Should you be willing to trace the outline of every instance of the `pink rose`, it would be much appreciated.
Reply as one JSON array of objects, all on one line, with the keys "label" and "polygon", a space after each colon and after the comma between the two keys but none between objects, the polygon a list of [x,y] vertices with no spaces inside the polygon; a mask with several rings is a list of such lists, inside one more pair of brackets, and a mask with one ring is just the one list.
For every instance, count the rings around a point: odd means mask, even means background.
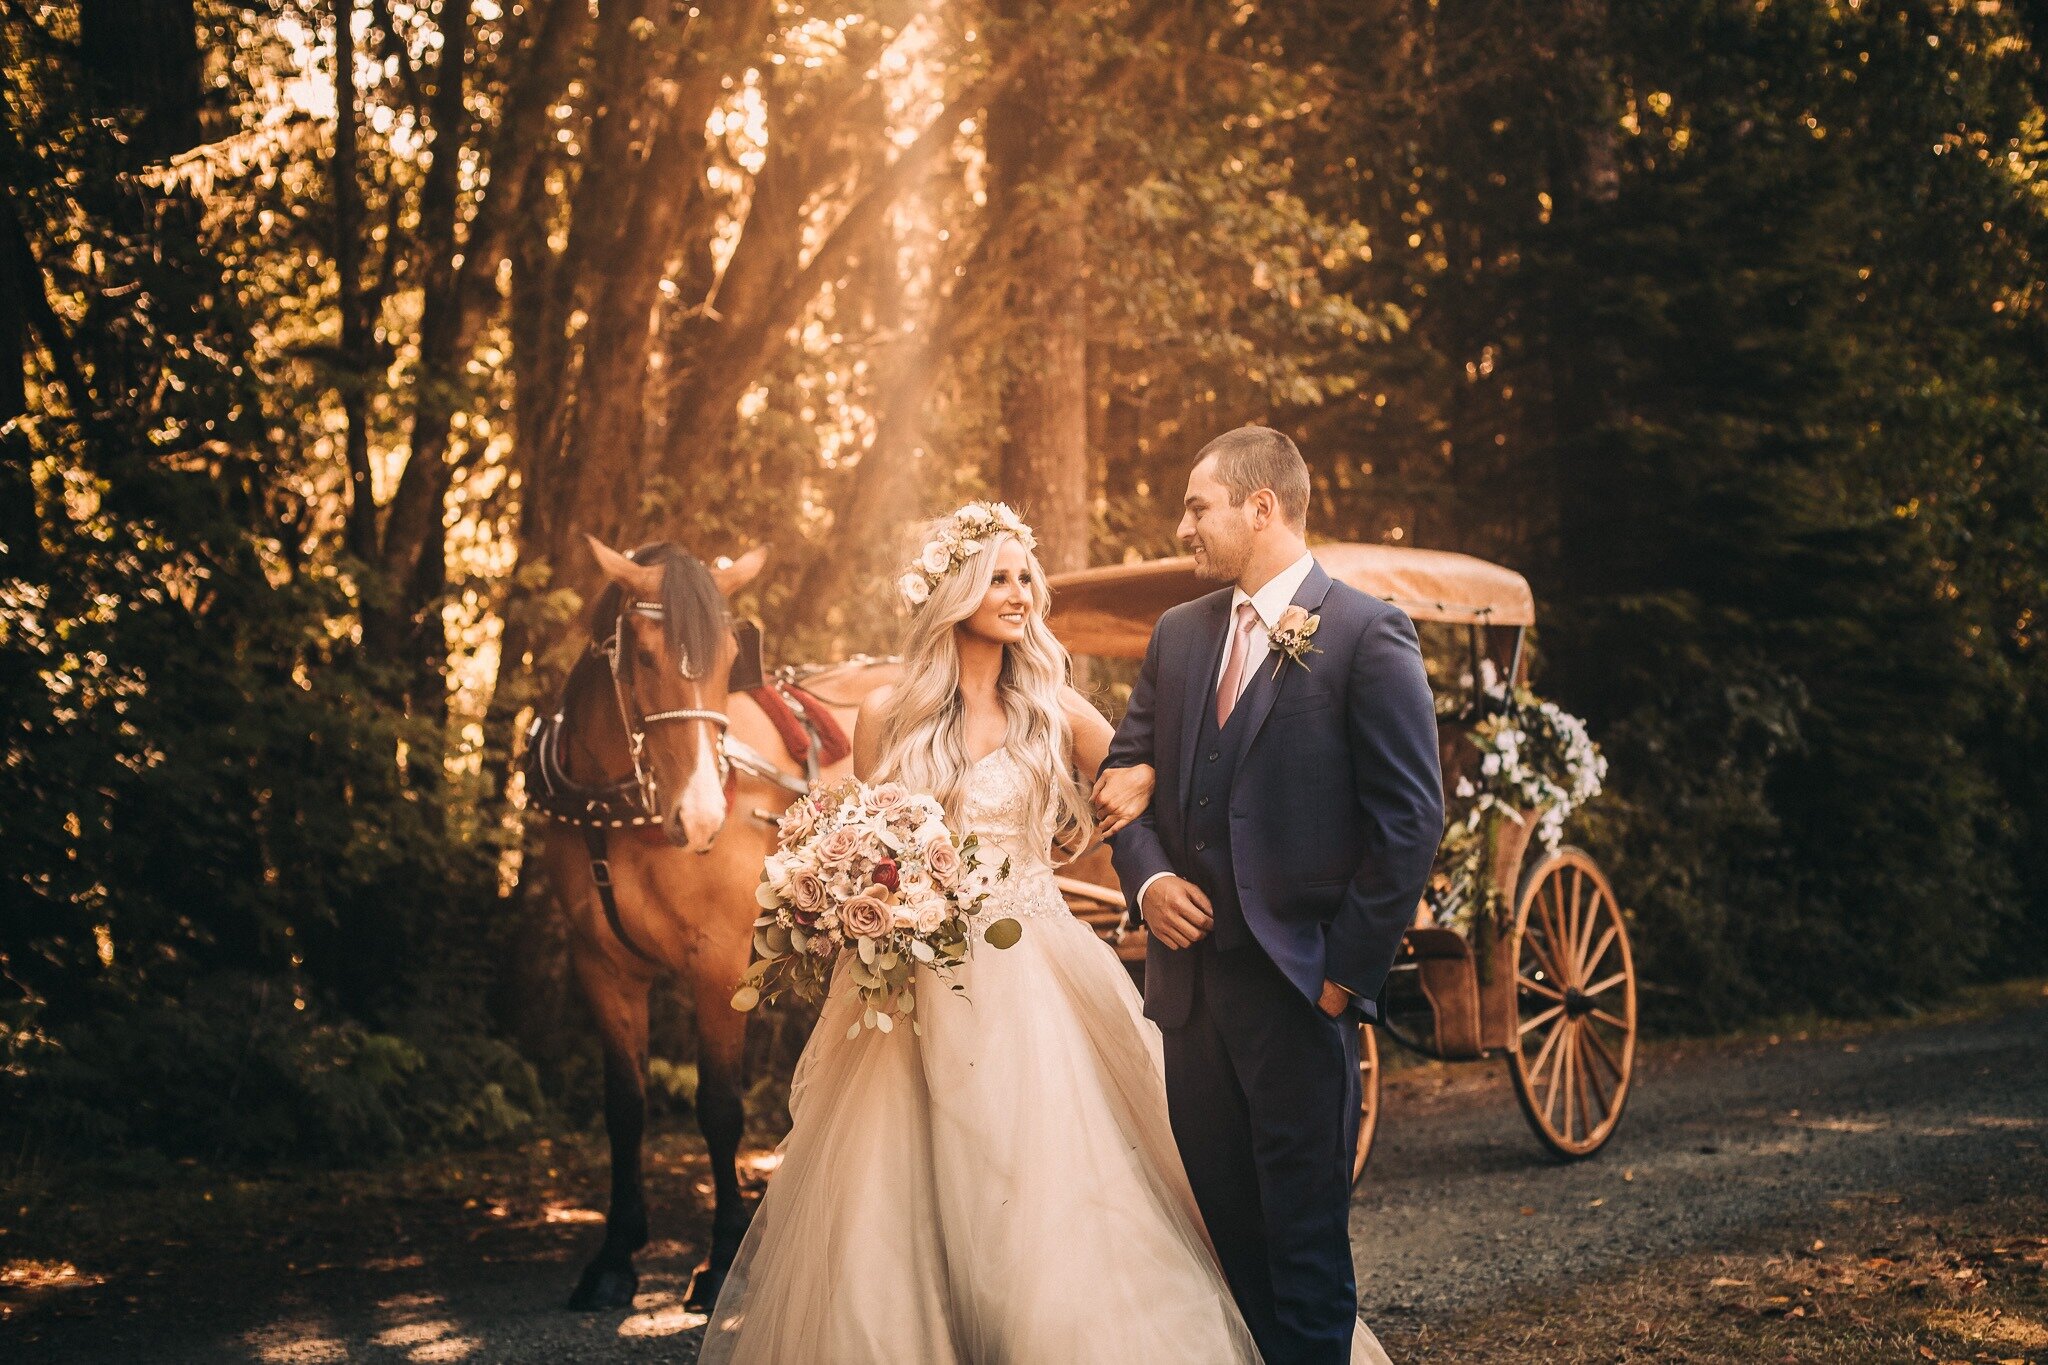
[{"label": "pink rose", "polygon": [[790,878],[788,893],[789,899],[799,910],[809,913],[815,913],[826,899],[826,888],[822,879],[812,870],[805,868],[797,870]]},{"label": "pink rose", "polygon": [[817,813],[809,800],[805,799],[792,804],[781,816],[778,826],[779,839],[783,847],[791,848],[807,840],[815,833],[817,824]]},{"label": "pink rose", "polygon": [[853,937],[876,938],[887,932],[891,922],[891,915],[886,905],[879,898],[864,893],[846,902],[840,909],[840,923],[846,934]]},{"label": "pink rose", "polygon": [[887,815],[895,811],[909,799],[909,792],[902,784],[895,782],[885,782],[870,789],[865,802],[868,810],[877,814]]},{"label": "pink rose", "polygon": [[932,935],[944,926],[947,916],[947,911],[944,903],[934,899],[923,903],[916,912],[915,927],[921,935]]},{"label": "pink rose", "polygon": [[1282,613],[1275,624],[1275,633],[1282,633],[1297,630],[1309,620],[1309,612],[1298,604],[1290,604]]},{"label": "pink rose", "polygon": [[942,886],[949,887],[955,884],[962,869],[962,860],[958,851],[948,838],[941,836],[929,840],[920,852],[932,881]]},{"label": "pink rose", "polygon": [[851,861],[860,846],[860,836],[852,827],[842,826],[827,834],[817,848],[817,856],[821,865],[836,869],[841,868]]}]

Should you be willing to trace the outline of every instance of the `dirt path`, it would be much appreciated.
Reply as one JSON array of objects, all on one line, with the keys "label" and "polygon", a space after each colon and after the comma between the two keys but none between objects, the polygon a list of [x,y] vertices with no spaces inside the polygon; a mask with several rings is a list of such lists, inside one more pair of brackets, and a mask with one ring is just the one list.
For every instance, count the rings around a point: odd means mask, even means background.
[{"label": "dirt path", "polygon": [[1432,1069],[1391,1101],[1352,1221],[1365,1315],[1397,1333],[1404,1319],[1436,1319],[1704,1247],[1736,1243],[1749,1231],[1814,1222],[1868,1200],[1935,1207],[2003,1191],[2048,1190],[2048,1007],[2037,1006],[1991,1019],[1799,1041],[1792,1039],[1649,1049],[1617,1136],[1597,1159],[1563,1167],[1541,1156],[1512,1100],[1504,1072],[1480,1066]]},{"label": "dirt path", "polygon": [[[1932,1209],[1998,1192],[2048,1191],[2048,1008],[2039,1002],[1991,1017],[1810,1038],[1649,1048],[1621,1133],[1598,1160],[1565,1168],[1543,1156],[1526,1130],[1498,1066],[1430,1067],[1399,1074],[1391,1081],[1380,1145],[1353,1211],[1363,1309],[1399,1359],[1402,1340],[1436,1324],[1685,1253],[1728,1245],[1873,1201]],[[560,1145],[479,1163],[444,1163],[378,1178],[317,1178],[35,1204],[1,1209],[0,1356],[14,1362],[689,1361],[699,1320],[679,1306],[696,1245],[658,1239],[645,1258],[639,1311],[579,1318],[558,1307],[598,1232],[590,1204],[603,1186],[588,1145]],[[652,1167],[659,1230],[694,1230],[700,1218],[685,1213],[703,1169],[680,1138],[659,1144]]]}]

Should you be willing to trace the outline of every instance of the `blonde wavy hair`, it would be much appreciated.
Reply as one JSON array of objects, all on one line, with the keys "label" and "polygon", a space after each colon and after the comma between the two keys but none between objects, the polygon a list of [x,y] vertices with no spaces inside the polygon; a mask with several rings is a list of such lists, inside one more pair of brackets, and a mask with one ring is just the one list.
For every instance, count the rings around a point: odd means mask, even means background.
[{"label": "blonde wavy hair", "polygon": [[[1031,606],[1021,642],[1005,645],[997,689],[1008,722],[1004,745],[1027,778],[1026,827],[1054,849],[1055,861],[1069,861],[1093,841],[1094,823],[1091,805],[1075,778],[1070,758],[1071,735],[1060,696],[1071,675],[1070,656],[1046,625],[1050,596],[1039,561],[1023,540],[1003,532],[935,584],[928,599],[913,609],[901,650],[904,666],[880,717],[880,755],[874,781],[893,780],[936,798],[960,831],[970,761],[965,738],[956,629],[978,611],[992,583],[1001,546],[1013,540],[1025,548]],[[953,520],[945,517],[933,525],[934,536]]]}]

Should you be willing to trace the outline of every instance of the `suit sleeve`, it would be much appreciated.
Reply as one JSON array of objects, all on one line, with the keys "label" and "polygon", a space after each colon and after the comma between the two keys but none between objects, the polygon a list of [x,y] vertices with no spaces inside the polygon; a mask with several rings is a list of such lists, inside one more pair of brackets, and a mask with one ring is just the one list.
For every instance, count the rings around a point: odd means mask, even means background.
[{"label": "suit sleeve", "polygon": [[[1144,764],[1159,768],[1155,739],[1154,707],[1159,655],[1164,623],[1153,632],[1123,720],[1118,727],[1102,766],[1106,769]],[[1140,923],[1139,902],[1143,887],[1158,875],[1174,871],[1157,830],[1154,812],[1159,801],[1156,782],[1153,799],[1144,813],[1111,837],[1112,861],[1120,883],[1129,898],[1126,918],[1133,924]]]},{"label": "suit sleeve", "polygon": [[1348,738],[1367,851],[1329,927],[1326,943],[1326,975],[1363,1003],[1377,999],[1429,877],[1443,828],[1443,801],[1434,706],[1414,627],[1404,612],[1389,611],[1369,623],[1359,643],[1348,684]]}]

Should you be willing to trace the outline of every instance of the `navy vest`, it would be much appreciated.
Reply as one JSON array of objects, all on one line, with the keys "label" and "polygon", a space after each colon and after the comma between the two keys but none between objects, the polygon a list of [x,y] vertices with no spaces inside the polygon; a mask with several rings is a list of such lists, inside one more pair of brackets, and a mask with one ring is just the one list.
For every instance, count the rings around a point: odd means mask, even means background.
[{"label": "navy vest", "polygon": [[1204,716],[1198,732],[1186,821],[1187,852],[1194,864],[1197,884],[1209,898],[1214,915],[1212,940],[1216,948],[1231,949],[1253,942],[1239,898],[1231,848],[1229,803],[1239,747],[1240,727],[1249,723],[1249,685],[1232,710],[1227,724],[1219,731],[1215,718],[1213,686],[1205,699]]}]

